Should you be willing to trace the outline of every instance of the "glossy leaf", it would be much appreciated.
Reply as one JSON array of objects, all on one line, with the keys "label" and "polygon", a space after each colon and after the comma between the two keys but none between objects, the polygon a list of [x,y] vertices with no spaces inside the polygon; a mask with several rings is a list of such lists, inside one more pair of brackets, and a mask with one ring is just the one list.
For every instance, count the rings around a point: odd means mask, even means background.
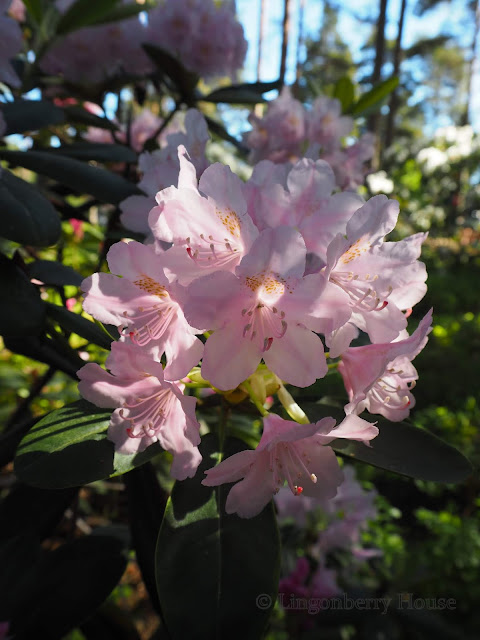
[{"label": "glossy leaf", "polygon": [[280,88],[280,81],[270,82],[246,83],[224,87],[216,90],[205,96],[201,96],[200,99],[205,101],[218,103],[255,104],[266,101],[262,96],[263,93]]},{"label": "glossy leaf", "polygon": [[29,277],[38,280],[46,285],[55,286],[67,286],[65,285],[79,286],[83,280],[83,276],[70,267],[59,262],[47,260],[36,260],[26,265]]},{"label": "glossy leaf", "polygon": [[137,154],[130,148],[124,145],[118,144],[109,144],[81,142],[71,144],[49,149],[49,153],[62,155],[81,160],[92,160],[100,162],[112,162],[121,163],[119,162],[133,163],[137,163]]},{"label": "glossy leaf", "polygon": [[398,77],[392,75],[392,77],[378,84],[369,91],[361,96],[357,102],[351,106],[350,111],[349,109],[350,114],[356,117],[363,115],[367,115],[378,110],[381,102],[398,86]]},{"label": "glossy leaf", "polygon": [[65,373],[74,379],[77,379],[76,372],[85,364],[75,351],[67,344],[60,345],[51,338],[44,336],[24,336],[20,337],[4,337],[4,343],[6,348],[15,353],[21,354],[29,358],[43,362]]},{"label": "glossy leaf", "polygon": [[123,473],[143,464],[162,451],[158,445],[153,445],[140,454],[126,455],[115,453],[113,443],[107,439],[107,432],[111,411],[100,409],[84,400],[80,400],[48,414],[33,426],[20,443],[15,460],[15,473],[20,480],[32,486],[49,489],[54,488],[58,489],[77,486]]},{"label": "glossy leaf", "polygon": [[67,121],[70,122],[82,124],[88,126],[96,127],[113,131],[117,130],[117,125],[106,118],[98,116],[77,105],[71,105],[63,108]]},{"label": "glossy leaf", "polygon": [[[279,540],[272,502],[256,517],[247,520],[225,513],[225,500],[231,485],[225,485],[215,488],[203,486],[204,470],[214,465],[218,456],[216,436],[208,435],[203,437],[200,449],[204,458],[195,477],[175,484],[167,505],[157,544],[156,563],[157,585],[164,621],[171,639],[198,638],[240,640],[261,638],[276,598],[279,574]],[[225,457],[245,448],[244,442],[229,438],[225,450]]]},{"label": "glossy leaf", "polygon": [[25,274],[13,261],[0,254],[0,296],[3,311],[0,315],[0,334],[4,336],[23,336],[39,334],[43,329],[45,314],[45,305],[41,299],[38,291]]},{"label": "glossy leaf", "polygon": [[3,114],[6,124],[6,130],[5,135],[9,135],[29,131],[36,131],[44,127],[63,123],[65,119],[64,111],[51,102],[44,100],[17,100],[13,102],[2,103],[0,110]]},{"label": "glossy leaf", "polygon": [[47,303],[47,315],[55,320],[63,329],[75,333],[90,342],[108,350],[111,348],[112,341],[106,332],[100,328],[100,326],[76,313],[74,313],[63,307],[49,303]]},{"label": "glossy leaf", "polygon": [[193,91],[198,82],[198,77],[196,74],[186,70],[177,58],[173,56],[168,52],[161,48],[150,44],[142,44],[143,48],[161,72],[165,74],[179,91],[183,98],[189,101],[193,99]]},{"label": "glossy leaf", "polygon": [[0,235],[5,238],[23,244],[40,247],[55,244],[59,239],[61,232],[61,222],[58,214],[49,201],[41,195],[35,187],[14,175],[9,170],[1,170],[0,175],[0,218],[1,222]]},{"label": "glossy leaf", "polygon": [[[460,452],[431,433],[423,429],[404,422],[390,422],[382,417],[364,413],[361,417],[377,424],[379,435],[370,442],[371,446],[367,446],[359,442],[341,439],[333,441],[331,446],[337,453],[407,477],[424,480],[448,483],[463,482],[473,471],[472,465]],[[339,424],[344,418],[344,412],[336,407],[330,407],[326,405],[301,403],[311,422],[317,421],[326,416],[333,416]]]},{"label": "glossy leaf", "polygon": [[29,640],[33,638],[47,638],[51,640],[60,640],[69,631],[91,615],[105,600],[119,581],[126,567],[127,551],[121,537],[113,535],[99,535],[95,533],[62,545],[53,551],[45,552],[27,536],[13,538],[0,548],[0,557],[2,561],[0,616],[2,620],[9,620],[11,624],[10,631],[17,640]]},{"label": "glossy leaf", "polygon": [[351,80],[348,76],[342,76],[338,81],[335,86],[334,90],[333,97],[339,100],[341,104],[342,108],[342,113],[346,113],[354,100],[354,86]]},{"label": "glossy leaf", "polygon": [[90,0],[76,0],[63,15],[60,19],[57,26],[57,33],[60,35],[65,35],[70,32],[88,26],[94,25],[99,21],[105,18],[119,4],[119,0],[96,0],[93,2]]},{"label": "glossy leaf", "polygon": [[129,196],[140,193],[136,186],[118,175],[97,167],[87,164],[76,159],[50,153],[46,151],[24,151],[26,152],[0,150],[0,158],[6,160],[11,164],[21,166],[43,175],[47,176],[69,187],[76,192],[89,194],[104,202],[117,204]]}]

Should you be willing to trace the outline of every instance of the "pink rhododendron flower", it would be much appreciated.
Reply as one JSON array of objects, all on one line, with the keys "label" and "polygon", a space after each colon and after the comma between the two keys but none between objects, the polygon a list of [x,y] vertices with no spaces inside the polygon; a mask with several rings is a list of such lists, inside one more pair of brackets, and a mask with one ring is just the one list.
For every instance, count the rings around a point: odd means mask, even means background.
[{"label": "pink rhododendron flower", "polygon": [[289,597],[304,598],[308,600],[315,598],[330,598],[340,594],[341,590],[337,584],[336,570],[328,569],[320,563],[313,574],[308,560],[304,557],[300,557],[293,572],[286,577],[281,579],[279,585],[279,594],[283,594],[283,600],[287,605]]},{"label": "pink rhododendron flower", "polygon": [[333,418],[325,418],[314,424],[306,425],[284,420],[275,414],[271,414],[264,419],[264,430],[260,442],[255,451],[242,451],[224,460],[215,467],[206,471],[207,477],[202,481],[205,486],[214,486],[240,480],[230,491],[226,503],[226,513],[237,513],[242,517],[252,517],[258,514],[283,485],[286,480],[290,489],[296,495],[313,496],[320,499],[334,498],[343,477],[333,450],[327,446],[335,438],[346,438],[364,441],[374,438],[378,433],[378,429],[373,425],[353,415],[349,416],[337,427]]},{"label": "pink rhododendron flower", "polygon": [[260,118],[253,113],[250,114],[248,119],[254,129],[245,135],[245,142],[251,150],[250,161],[255,164],[262,160],[268,159],[276,163],[281,163],[298,158],[301,154],[301,146],[306,136],[306,114],[302,104],[293,98],[288,87],[284,87],[279,97],[269,103],[268,109],[264,117]]},{"label": "pink rhododendron flower", "polygon": [[288,383],[303,387],[309,386],[327,373],[327,367],[321,340],[314,332],[324,323],[323,315],[329,311],[321,297],[326,283],[323,274],[314,274],[304,277],[306,249],[301,233],[290,227],[263,230],[233,273],[225,271],[219,271],[194,281],[188,288],[185,315],[192,326],[215,330],[206,342],[201,375],[222,390],[233,389],[255,371],[262,358],[269,369]]},{"label": "pink rhododendron flower", "polygon": [[[325,274],[336,288],[344,293],[344,303],[351,307],[351,323],[368,333],[372,342],[389,342],[395,339],[406,326],[406,319],[401,310],[419,301],[426,292],[426,274],[425,265],[417,260],[425,234],[419,234],[398,242],[384,242],[384,237],[395,227],[399,208],[398,203],[380,194],[372,198],[354,213],[346,225],[346,237],[339,233],[330,244],[327,251],[327,265]],[[346,339],[338,341],[333,357],[339,355],[348,345],[353,336],[352,327],[344,326],[348,334]],[[333,336],[327,336],[328,345]]]},{"label": "pink rhododendron flower", "polygon": [[11,17],[19,22],[24,22],[26,18],[26,8],[22,0],[12,0],[8,13]]},{"label": "pink rhododendron flower", "polygon": [[342,139],[352,131],[354,122],[350,117],[341,115],[341,103],[336,99],[321,96],[314,101],[312,109],[307,116],[307,139],[317,143],[321,146],[323,152],[328,153],[340,147]]},{"label": "pink rhododendron flower", "polygon": [[100,407],[117,409],[112,414],[107,436],[114,442],[116,450],[125,454],[131,454],[142,451],[152,444],[158,442],[161,447],[173,455],[171,473],[174,478],[181,480],[194,475],[201,460],[197,446],[200,442],[199,425],[195,416],[196,398],[183,395],[180,385],[164,381],[162,364],[155,361],[136,345],[122,342],[112,343],[112,350],[106,362],[109,373],[96,364],[90,363],[81,368],[78,373],[80,379],[79,390],[83,397]]},{"label": "pink rhododendron flower", "polygon": [[121,220],[125,227],[134,231],[138,231],[147,235],[152,233],[148,224],[148,218],[150,211],[156,206],[155,195],[161,190],[171,186],[177,186],[180,168],[178,148],[181,144],[185,147],[197,172],[197,177],[201,175],[208,165],[205,153],[206,144],[209,139],[207,124],[202,114],[197,109],[189,109],[185,115],[183,127],[178,126],[177,121],[167,129],[171,133],[161,134],[162,148],[152,152],[145,152],[140,155],[138,164],[139,170],[143,175],[138,186],[146,195],[140,195],[130,196],[119,205],[122,211]]},{"label": "pink rhododendron flower", "polygon": [[15,20],[5,15],[9,9],[11,4],[11,0],[0,0],[0,82],[3,82],[14,87],[19,87],[21,83],[10,61],[15,55],[21,51],[23,44],[23,37],[21,28]]},{"label": "pink rhododendron flower", "polygon": [[247,46],[242,27],[235,17],[235,3],[231,1],[215,2],[211,0],[163,0],[158,7],[148,12],[148,42],[160,47],[177,56],[185,67],[203,77],[226,75],[233,77],[242,66],[245,58]]},{"label": "pink rhododendron flower", "polygon": [[171,187],[159,192],[156,197],[159,206],[152,210],[149,217],[149,223],[156,240],[172,241],[174,246],[165,253],[163,262],[167,273],[169,272],[183,284],[187,284],[200,276],[215,272],[219,269],[233,271],[257,236],[258,232],[247,212],[240,179],[226,166],[216,163],[208,167],[203,173],[198,184],[194,165],[187,159],[185,147],[179,146],[180,169],[178,187]]},{"label": "pink rhododendron flower", "polygon": [[424,347],[428,340],[427,335],[431,331],[432,311],[430,310],[421,321],[417,329],[411,336],[390,343],[369,345],[349,348],[342,355],[342,360],[339,364],[339,370],[342,375],[350,401],[346,408],[347,412],[361,413],[365,408],[374,414],[380,414],[393,421],[399,421],[406,418],[416,401],[410,392],[419,376],[411,362]]},{"label": "pink rhododendron flower", "polygon": [[96,273],[84,280],[81,286],[85,296],[83,306],[86,311],[102,322],[116,325],[122,335],[130,336],[131,340],[140,346],[147,347],[159,358],[165,351],[168,363],[165,369],[165,377],[170,380],[178,380],[187,375],[191,368],[197,364],[202,356],[203,346],[186,321],[182,311],[184,293],[180,285],[169,282],[164,273],[158,257],[151,247],[135,242],[124,243],[120,242],[112,246],[107,255],[107,260],[112,274]]}]

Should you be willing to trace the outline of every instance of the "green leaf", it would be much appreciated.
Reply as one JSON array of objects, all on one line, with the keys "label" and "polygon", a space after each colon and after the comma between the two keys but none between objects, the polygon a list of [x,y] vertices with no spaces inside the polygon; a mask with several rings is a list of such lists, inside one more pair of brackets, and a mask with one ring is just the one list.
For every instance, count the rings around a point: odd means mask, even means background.
[{"label": "green leaf", "polygon": [[10,164],[20,166],[49,177],[69,187],[76,192],[89,194],[104,202],[117,204],[131,195],[139,194],[140,192],[134,184],[115,174],[103,169],[87,164],[75,159],[53,154],[46,151],[14,151],[0,150],[0,158],[7,160]]},{"label": "green leaf", "polygon": [[333,97],[339,100],[341,104],[342,108],[342,113],[346,113],[349,108],[352,104],[354,100],[354,86],[351,80],[348,76],[344,76],[339,79],[334,88]]},{"label": "green leaf", "polygon": [[65,286],[69,285],[79,287],[83,280],[83,276],[70,267],[58,262],[47,260],[36,260],[26,265],[29,277],[40,281],[46,285],[55,286]]},{"label": "green leaf", "polygon": [[378,84],[369,91],[361,96],[357,102],[350,106],[349,113],[355,117],[356,117],[378,111],[380,105],[383,101],[398,85],[398,77],[392,75],[392,77]]},{"label": "green leaf", "polygon": [[[365,414],[361,416],[378,425],[379,435],[370,442],[370,447],[359,442],[341,439],[334,440],[330,445],[337,453],[407,477],[424,480],[448,483],[463,482],[473,471],[472,465],[459,451],[424,429],[402,422],[391,422],[381,417]],[[320,404],[301,403],[311,422],[315,422],[326,416],[333,416],[339,425],[345,416],[341,409]]]},{"label": "green leaf", "polygon": [[159,70],[167,76],[178,90],[183,98],[188,102],[193,101],[193,91],[198,82],[199,78],[197,74],[191,72],[185,69],[178,59],[159,47],[149,44],[141,44],[145,51],[155,64]]},{"label": "green leaf", "polygon": [[24,336],[22,337],[4,337],[4,344],[6,348],[15,353],[21,354],[29,358],[43,362],[65,373],[76,380],[77,378],[76,373],[85,363],[78,355],[67,343],[60,346],[57,342],[50,338],[43,336],[38,337],[34,336]]},{"label": "green leaf", "polygon": [[[200,448],[203,460],[194,478],[176,483],[167,505],[157,544],[156,561],[157,585],[163,617],[171,640],[194,638],[254,640],[262,636],[276,598],[279,575],[279,539],[272,502],[256,517],[247,520],[225,513],[225,500],[231,485],[225,485],[215,488],[203,486],[204,470],[213,466],[218,455],[218,445],[214,435],[203,436]],[[244,442],[229,438],[224,455],[231,455],[245,448]],[[188,616],[185,610],[188,602]]]},{"label": "green leaf", "polygon": [[47,315],[55,320],[63,329],[75,333],[91,343],[95,344],[107,350],[110,350],[112,341],[106,332],[93,322],[85,318],[78,314],[74,313],[63,307],[49,303],[46,306]]},{"label": "green leaf", "polygon": [[48,489],[53,488],[65,488],[77,486],[123,473],[143,464],[161,452],[160,446],[154,444],[141,453],[128,455],[114,453],[113,443],[107,439],[107,431],[112,411],[100,409],[84,400],[80,400],[48,414],[33,426],[20,443],[15,460],[15,473],[20,480],[32,486]]},{"label": "green leaf", "polygon": [[57,242],[61,233],[61,222],[58,214],[49,201],[41,195],[35,187],[14,175],[9,170],[1,170],[0,175],[0,216],[1,224],[0,235],[5,238],[23,244],[34,246],[50,246]]},{"label": "green leaf", "polygon": [[28,278],[22,270],[15,265],[13,261],[0,254],[0,298],[2,302],[2,312],[0,316],[0,334],[4,336],[26,336],[39,333],[43,330],[45,315],[45,306],[37,289],[30,283]]},{"label": "green leaf", "polygon": [[219,123],[208,116],[204,115],[204,116],[209,128],[212,132],[220,137],[224,140],[234,145],[239,151],[245,155],[248,154],[248,148],[244,146],[241,142],[228,133],[224,127]]},{"label": "green leaf", "polygon": [[123,479],[127,490],[130,526],[135,554],[141,571],[143,580],[150,596],[151,604],[160,615],[160,608],[155,578],[155,548],[168,496],[160,486],[153,464],[148,463],[126,474]]},{"label": "green leaf", "polygon": [[137,154],[130,148],[124,145],[118,144],[109,144],[82,142],[79,142],[48,149],[49,153],[62,155],[81,160],[92,160],[100,162],[116,162],[137,163]]},{"label": "green leaf", "polygon": [[120,536],[96,533],[62,545],[53,551],[47,552],[39,548],[30,537],[25,536],[11,540],[0,549],[0,557],[2,562],[0,615],[2,619],[11,621],[11,631],[16,640],[29,640],[33,638],[47,638],[51,640],[61,640],[65,634],[91,615],[105,600],[119,581],[126,567],[127,553],[124,542]]},{"label": "green leaf", "polygon": [[59,124],[65,122],[65,115],[63,110],[55,105],[51,102],[43,100],[15,100],[15,101],[2,104],[0,111],[2,112],[6,122],[6,131],[4,135],[8,135],[30,131],[36,131],[47,126]]},{"label": "green leaf", "polygon": [[94,25],[103,19],[114,10],[120,0],[96,0],[93,3],[92,0],[76,0],[64,14],[60,19],[57,28],[57,35],[65,35],[70,32],[85,27]]},{"label": "green leaf", "polygon": [[23,0],[24,4],[27,9],[29,13],[37,24],[41,23],[43,15],[43,5],[42,0]]},{"label": "green leaf", "polygon": [[63,109],[68,122],[78,123],[83,125],[116,131],[118,127],[112,122],[106,118],[98,116],[77,105],[65,107]]},{"label": "green leaf", "polygon": [[101,24],[124,20],[138,15],[139,13],[147,11],[158,6],[158,4],[152,0],[147,0],[141,4],[133,3],[122,5],[122,4],[115,8],[102,18],[97,20],[97,24]]},{"label": "green leaf", "polygon": [[199,97],[200,100],[217,103],[255,104],[266,101],[262,96],[262,94],[271,90],[279,89],[280,81],[274,82],[266,82],[246,83],[224,87],[216,90],[205,96]]}]

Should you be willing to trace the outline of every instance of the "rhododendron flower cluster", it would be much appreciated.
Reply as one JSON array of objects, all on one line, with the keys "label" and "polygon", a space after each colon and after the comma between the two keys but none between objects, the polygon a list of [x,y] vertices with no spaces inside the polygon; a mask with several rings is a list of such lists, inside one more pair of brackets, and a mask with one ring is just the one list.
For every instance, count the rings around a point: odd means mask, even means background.
[{"label": "rhododendron flower cluster", "polygon": [[[237,481],[227,497],[226,511],[250,518],[258,514],[286,482],[293,496],[313,496],[324,501],[333,499],[344,478],[329,442],[343,437],[370,445],[379,429],[359,416],[365,409],[397,420],[405,418],[414,402],[410,391],[417,376],[410,362],[425,344],[431,321],[430,311],[410,337],[406,328],[411,309],[425,294],[426,267],[418,260],[425,234],[418,234],[394,243],[384,238],[394,229],[400,209],[397,202],[379,194],[367,201],[352,192],[335,193],[335,175],[326,161],[303,158],[292,164],[277,165],[267,160],[261,161],[245,184],[227,166],[217,163],[205,167],[206,125],[197,111],[187,112],[186,132],[168,136],[167,148],[142,156],[144,198],[143,209],[151,208],[148,217],[148,245],[133,241],[114,244],[107,257],[111,274],[97,273],[83,281],[84,309],[100,321],[118,327],[119,337],[106,364],[110,374],[96,365],[87,365],[80,372],[82,394],[98,404],[116,407],[108,433],[121,451],[140,450],[157,442],[173,455],[172,474],[178,478],[194,475],[200,460],[198,427],[194,415],[195,398],[184,394],[184,384],[210,386],[215,392],[248,394],[264,416],[263,433],[257,448],[235,454],[208,471],[203,483],[209,487]],[[338,424],[329,416],[312,423],[285,388],[285,383],[306,388],[328,373],[328,361],[342,373],[348,396],[344,419]],[[265,399],[256,395],[258,375],[266,383],[296,423],[268,413],[262,405]],[[361,331],[369,337],[370,345],[350,346]],[[343,130],[342,123],[324,143],[332,146]],[[168,165],[173,143],[178,143],[177,163]],[[140,214],[137,228],[144,228],[147,215]],[[123,214],[126,225],[134,218],[134,206],[128,215]],[[189,144],[196,162],[192,162],[183,141]]]},{"label": "rhododendron flower cluster", "polygon": [[356,142],[348,146],[344,144],[345,137],[351,135],[354,123],[350,117],[341,115],[341,106],[338,100],[321,96],[316,99],[311,110],[307,110],[302,103],[292,97],[289,87],[285,87],[278,98],[269,103],[267,111],[263,118],[252,113],[248,118],[253,128],[245,136],[245,142],[251,151],[250,157],[253,164],[263,160],[270,160],[275,163],[294,162],[305,155],[313,159],[321,158],[330,164],[335,175],[336,183],[340,189],[354,189],[363,183],[367,171],[366,164],[373,156],[375,139],[372,134],[366,133]]},{"label": "rhododendron flower cluster", "polygon": [[226,75],[233,77],[243,65],[247,49],[242,27],[235,17],[235,2],[231,0],[216,2],[212,0],[161,0],[158,7],[148,13],[148,29],[147,38],[148,42],[165,49],[177,57],[187,69],[203,77]]}]

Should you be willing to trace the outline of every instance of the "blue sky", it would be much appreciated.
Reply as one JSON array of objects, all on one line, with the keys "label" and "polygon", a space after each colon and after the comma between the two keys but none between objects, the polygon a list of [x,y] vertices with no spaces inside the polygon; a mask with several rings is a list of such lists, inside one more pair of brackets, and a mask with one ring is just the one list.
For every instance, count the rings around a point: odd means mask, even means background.
[{"label": "blue sky", "polygon": [[[430,11],[422,18],[415,16],[412,9],[415,3],[410,0],[407,4],[403,46],[409,46],[422,37],[429,37],[447,32],[453,33],[461,44],[469,47],[473,36],[473,24],[465,9],[466,0],[454,0],[442,3],[434,10]],[[280,61],[281,35],[284,0],[266,0],[266,29],[262,59],[261,75],[260,79],[264,81],[275,80],[278,76]],[[369,25],[362,27],[349,10],[353,8],[358,15],[376,17],[378,10],[378,3],[367,0],[355,0],[341,4],[339,23],[342,36],[351,48],[355,59],[361,56],[360,49],[369,33]],[[257,46],[260,0],[237,0],[237,13],[243,25],[249,45],[244,76],[246,81],[256,81]],[[287,59],[287,83],[294,81],[297,53],[299,0],[292,0],[290,44]],[[322,19],[323,5],[322,0],[305,0],[305,28],[306,34],[314,37],[318,34]],[[388,0],[388,10],[387,37],[392,39],[396,37],[398,19],[401,0]],[[475,77],[473,113],[475,117],[473,123],[476,131],[480,131],[480,80],[478,72]],[[301,59],[304,59],[305,52],[301,51]],[[441,125],[449,123],[441,121]]]}]

